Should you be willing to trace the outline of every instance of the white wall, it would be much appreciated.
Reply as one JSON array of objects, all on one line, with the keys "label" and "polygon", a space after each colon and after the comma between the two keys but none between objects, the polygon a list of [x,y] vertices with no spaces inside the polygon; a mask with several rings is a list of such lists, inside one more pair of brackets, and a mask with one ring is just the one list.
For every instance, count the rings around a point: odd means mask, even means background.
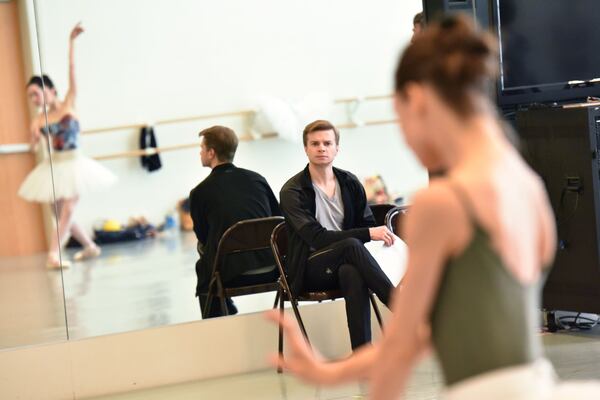
[{"label": "white wall", "polygon": [[[216,2],[188,0],[165,2],[134,0],[37,0],[43,69],[53,78],[63,95],[67,85],[67,40],[70,28],[78,21],[83,21],[86,32],[77,42],[78,107],[83,129],[250,108],[254,108],[260,95],[269,95],[295,101],[312,92],[326,92],[333,98],[391,93],[393,71],[400,51],[410,38],[413,15],[421,9],[421,1],[383,0],[373,3],[358,0],[300,1],[284,0],[228,0]],[[150,174],[141,169],[135,158],[103,161],[121,180],[109,190],[83,199],[76,216],[86,227],[103,218],[114,218],[124,221],[131,215],[144,215],[156,223],[209,172],[199,164],[197,149],[162,154],[163,169]],[[380,173],[393,193],[407,195],[426,184],[426,174],[406,149],[395,125],[343,130],[338,166],[352,171],[360,177]],[[305,165],[302,145],[275,139],[240,144],[235,163],[263,174],[277,193],[284,181]],[[199,129],[218,123],[231,126],[241,134],[248,130],[241,117],[156,127],[159,145],[195,142]],[[125,130],[104,134],[82,136],[82,149],[89,156],[136,149],[138,131]],[[391,101],[377,101],[360,109],[360,119],[392,118]],[[332,119],[338,123],[345,123],[343,106],[337,106]]]}]

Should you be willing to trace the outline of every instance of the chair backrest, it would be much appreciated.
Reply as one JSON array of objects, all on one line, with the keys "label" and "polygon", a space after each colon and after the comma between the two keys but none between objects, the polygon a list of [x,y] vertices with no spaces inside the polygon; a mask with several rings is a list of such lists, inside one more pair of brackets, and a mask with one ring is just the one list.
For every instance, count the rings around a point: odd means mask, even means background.
[{"label": "chair backrest", "polygon": [[376,222],[376,226],[380,226],[385,224],[385,218],[388,212],[396,206],[392,204],[373,204],[369,206],[374,216]]},{"label": "chair backrest", "polygon": [[271,248],[280,273],[280,277],[283,287],[291,297],[290,287],[287,281],[287,275],[285,269],[285,259],[288,249],[288,237],[287,226],[285,222],[282,222],[274,228],[271,237]]},{"label": "chair backrest", "polygon": [[402,228],[408,211],[409,206],[396,206],[389,210],[385,217],[385,224],[390,230],[404,241],[405,241]]},{"label": "chair backrest", "polygon": [[285,222],[281,222],[272,230],[271,239],[271,245],[274,255],[281,257],[283,260],[287,254],[288,244],[288,237],[287,226]]},{"label": "chair backrest", "polygon": [[267,249],[271,249],[271,237],[273,230],[276,226],[284,221],[284,217],[276,216],[271,217],[252,219],[240,221],[231,226],[225,231],[220,240],[215,257],[214,272],[222,262],[225,255]]}]

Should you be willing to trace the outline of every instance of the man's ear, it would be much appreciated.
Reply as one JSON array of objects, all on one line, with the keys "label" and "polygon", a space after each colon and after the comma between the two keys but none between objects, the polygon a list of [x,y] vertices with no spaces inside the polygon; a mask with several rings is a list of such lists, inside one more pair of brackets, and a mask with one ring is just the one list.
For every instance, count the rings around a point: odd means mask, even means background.
[{"label": "man's ear", "polygon": [[210,159],[212,159],[216,158],[216,154],[214,149],[210,148],[207,149],[207,154]]}]

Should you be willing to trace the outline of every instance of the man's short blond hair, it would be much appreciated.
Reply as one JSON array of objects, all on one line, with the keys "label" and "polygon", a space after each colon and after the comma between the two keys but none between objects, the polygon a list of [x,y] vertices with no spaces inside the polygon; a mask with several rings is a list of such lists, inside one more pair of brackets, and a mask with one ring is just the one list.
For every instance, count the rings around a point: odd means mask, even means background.
[{"label": "man's short blond hair", "polygon": [[339,141],[340,137],[338,129],[330,122],[326,120],[317,120],[310,123],[304,128],[303,135],[303,143],[306,148],[307,144],[307,135],[314,132],[321,131],[333,130],[335,135],[335,139],[336,145],[339,145]]}]

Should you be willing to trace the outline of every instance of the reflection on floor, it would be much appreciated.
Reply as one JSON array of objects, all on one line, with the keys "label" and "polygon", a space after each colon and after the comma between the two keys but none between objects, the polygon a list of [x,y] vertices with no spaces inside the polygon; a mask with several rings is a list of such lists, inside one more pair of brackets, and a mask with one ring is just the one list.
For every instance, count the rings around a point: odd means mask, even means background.
[{"label": "reflection on floor", "polygon": [[60,274],[54,271],[47,271],[45,267],[46,255],[36,255],[38,256],[16,257],[4,258],[0,259],[0,348],[3,348],[61,340],[66,338],[65,318]]},{"label": "reflection on floor", "polygon": [[[194,265],[197,259],[196,240],[193,233],[172,231],[158,238],[102,246],[103,253],[99,258],[76,263],[64,271],[65,296],[70,338],[81,338],[197,320],[201,318],[197,300],[194,296],[196,281]],[[45,254],[33,256],[0,259],[0,348],[49,342],[67,339],[60,271],[45,269]],[[273,305],[275,293],[267,293],[241,297],[235,300],[240,313],[254,312],[267,309]],[[67,250],[67,258],[72,259],[73,251]]]},{"label": "reflection on floor", "polygon": [[[364,385],[353,384],[335,388],[317,388],[303,384],[289,375],[278,375],[272,370],[255,373],[165,387],[97,398],[95,400],[156,400],[161,399],[180,400],[203,399],[219,399],[272,400],[276,399],[291,400],[320,399],[324,400],[335,399],[365,399],[368,388]],[[569,333],[545,334],[543,338],[547,355],[553,363],[560,377],[564,379],[600,379],[600,326],[586,333]],[[430,400],[439,399],[442,383],[442,378],[437,365],[433,359],[427,359],[416,368],[407,389],[405,400]]]}]

